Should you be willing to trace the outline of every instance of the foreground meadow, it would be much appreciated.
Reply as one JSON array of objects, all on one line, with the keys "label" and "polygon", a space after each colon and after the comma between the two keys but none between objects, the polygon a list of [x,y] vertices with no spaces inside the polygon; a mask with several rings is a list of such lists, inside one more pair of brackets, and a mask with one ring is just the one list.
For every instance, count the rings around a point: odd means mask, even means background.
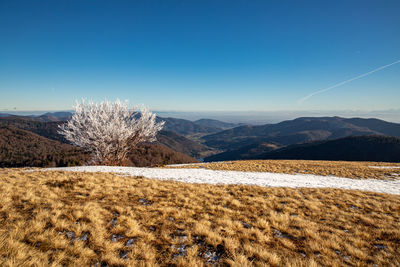
[{"label": "foreground meadow", "polygon": [[156,180],[105,173],[46,172],[36,169],[33,173],[18,169],[0,169],[0,266],[197,266],[210,265],[233,266],[333,266],[400,265],[400,196],[368,192],[333,189],[311,189],[269,188],[256,186],[192,184]]}]

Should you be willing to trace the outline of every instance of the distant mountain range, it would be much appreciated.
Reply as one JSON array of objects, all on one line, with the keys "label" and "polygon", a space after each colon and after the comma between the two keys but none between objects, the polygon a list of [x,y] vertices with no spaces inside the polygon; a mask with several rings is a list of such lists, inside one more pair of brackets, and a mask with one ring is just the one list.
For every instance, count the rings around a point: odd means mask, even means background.
[{"label": "distant mountain range", "polygon": [[[206,119],[202,119],[195,121],[186,120],[184,119],[157,117],[157,121],[165,121],[164,130],[171,131],[185,136],[196,135],[203,135],[220,132],[220,131],[235,127],[242,125],[242,124],[229,123],[216,120]],[[49,112],[44,114],[36,116],[20,116],[0,113],[0,118],[15,119],[22,119],[31,121],[42,122],[60,122],[65,121],[71,118],[72,114],[71,112]]]},{"label": "distant mountain range", "polygon": [[[195,122],[183,119],[157,117],[157,121],[165,121],[164,130],[172,131],[179,134],[186,136],[190,136],[194,135],[201,136],[208,134],[217,133],[230,127],[226,126],[231,124],[226,123],[217,121],[209,120],[199,120],[200,122],[195,121]],[[232,124],[233,128],[236,124]]]},{"label": "distant mountain range", "polygon": [[[219,128],[204,126],[190,121],[171,118],[160,118],[166,122],[164,129],[173,128],[174,132],[166,130],[160,131],[157,137],[158,141],[153,144],[144,144],[139,148],[135,150],[136,154],[132,156],[133,160],[132,165],[148,166],[144,163],[153,164],[164,164],[167,160],[169,164],[180,163],[196,162],[195,158],[202,158],[208,155],[213,154],[215,150],[200,143],[187,138],[177,132],[185,133],[189,135],[196,133],[204,134],[221,130]],[[46,141],[57,141],[61,144],[70,144],[62,135],[58,134],[59,126],[71,117],[72,113],[66,112],[59,112],[55,113],[48,113],[38,116],[25,116],[9,115],[0,117],[0,127],[10,127],[14,129],[20,129],[46,138],[37,140],[37,143],[45,147],[50,143]],[[156,158],[151,160],[150,154]],[[57,166],[62,163],[55,162]],[[136,156],[141,154],[141,158]],[[168,160],[163,159],[165,156]]]},{"label": "distant mountain range", "polygon": [[243,159],[281,159],[316,160],[331,160],[354,161],[369,161],[400,162],[400,138],[396,137],[391,137],[374,135],[372,136],[353,136],[341,138],[333,140],[323,141],[317,141],[306,143],[298,144],[276,149],[276,145],[265,143],[251,145],[235,150],[229,151],[204,158],[204,161],[223,161]]},{"label": "distant mountain range", "polygon": [[[47,138],[53,140],[68,144],[69,143],[62,135],[58,134],[58,126],[65,122],[63,121],[46,120],[54,115],[43,115],[35,117],[25,116],[18,116],[0,117],[0,125],[12,127],[32,132]],[[210,148],[198,142],[189,139],[182,135],[175,132],[163,130],[159,132],[157,137],[158,141],[157,143],[165,146],[176,151],[194,158],[202,158],[214,153],[215,149]],[[185,127],[183,125],[190,125],[189,128],[194,129],[191,121],[183,122],[181,120],[175,121],[172,119],[168,119],[167,121],[181,122],[181,125],[177,128],[181,129]],[[200,127],[196,130],[201,130],[205,128]],[[191,132],[191,130],[187,130],[187,132]]]},{"label": "distant mountain range", "polygon": [[320,141],[309,143],[289,146],[275,151],[269,152],[263,154],[253,155],[253,158],[262,159],[293,159],[316,160],[340,160],[353,161],[400,162],[400,138],[383,136],[352,136],[328,141]]},{"label": "distant mountain range", "polygon": [[[242,125],[207,119],[202,119],[194,121],[172,118],[160,118],[156,119],[165,121],[165,128],[157,135],[158,141],[155,145],[160,145],[193,158],[202,158],[206,161],[215,161],[283,157],[309,158],[312,150],[308,147],[319,146],[318,151],[322,151],[328,147],[326,142],[338,139],[343,142],[343,138],[355,136],[364,136],[365,139],[358,139],[360,148],[364,143],[368,153],[373,153],[374,149],[368,149],[367,142],[376,147],[375,151],[383,151],[383,143],[376,140],[385,136],[400,137],[400,124],[388,122],[376,119],[370,119],[331,117],[303,117],[274,124],[256,125]],[[64,138],[57,133],[59,124],[64,123],[72,114],[68,112],[59,112],[57,113],[48,113],[38,116],[0,116],[0,126],[13,127],[34,133],[49,139],[68,144]],[[374,157],[357,154],[358,156],[345,157],[346,153],[351,154],[350,148],[338,145],[337,159],[345,160],[349,158],[361,160]],[[381,156],[379,158],[389,161],[397,160],[395,157],[386,158]],[[365,136],[381,136],[375,138]],[[306,148],[307,152],[299,152]]]},{"label": "distant mountain range", "polygon": [[72,115],[72,113],[70,112],[49,112],[39,116],[34,116],[35,119],[38,120],[46,122],[55,121],[65,121],[70,119]]},{"label": "distant mountain range", "polygon": [[204,144],[210,147],[223,150],[232,150],[241,148],[253,144],[272,143],[280,146],[284,146],[301,143],[322,140],[331,140],[348,136],[375,135],[395,136],[400,137],[400,124],[388,122],[376,119],[358,119],[360,118],[349,119],[337,117],[321,117],[317,118],[311,117],[305,117],[293,120],[285,121],[275,124],[269,124],[258,126],[253,126],[249,125],[237,127],[202,137]]},{"label": "distant mountain range", "polygon": [[400,162],[400,138],[376,135],[370,136],[352,136],[326,141],[317,141],[299,144],[291,145],[279,148],[276,144],[260,143],[262,144],[254,144],[237,149],[207,157],[203,160],[207,162],[218,161],[224,161],[244,159],[286,159],[309,160],[331,160],[354,161],[367,161]]},{"label": "distant mountain range", "polygon": [[212,119],[201,119],[194,121],[194,123],[208,127],[218,128],[223,130],[236,127],[243,125],[245,124],[241,123],[231,123],[223,122],[218,120]]}]

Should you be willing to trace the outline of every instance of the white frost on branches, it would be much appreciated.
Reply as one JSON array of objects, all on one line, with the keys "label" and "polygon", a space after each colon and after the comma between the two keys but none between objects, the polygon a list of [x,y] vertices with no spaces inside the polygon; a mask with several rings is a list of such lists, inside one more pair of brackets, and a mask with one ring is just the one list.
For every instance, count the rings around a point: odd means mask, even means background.
[{"label": "white frost on branches", "polygon": [[163,128],[164,122],[156,122],[156,115],[152,113],[144,106],[136,107],[129,109],[128,102],[123,103],[119,100],[114,102],[104,101],[99,104],[91,102],[87,103],[83,100],[76,103],[75,112],[70,120],[66,123],[59,126],[60,130],[58,133],[63,135],[69,141],[73,144],[83,148],[91,153],[93,162],[99,164],[121,164],[131,149],[139,143],[156,141],[156,133]]}]

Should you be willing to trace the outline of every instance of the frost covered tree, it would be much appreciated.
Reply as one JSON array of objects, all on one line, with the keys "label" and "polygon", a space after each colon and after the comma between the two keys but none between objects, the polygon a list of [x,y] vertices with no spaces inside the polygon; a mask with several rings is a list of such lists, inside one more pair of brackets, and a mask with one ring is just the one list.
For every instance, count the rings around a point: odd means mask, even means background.
[{"label": "frost covered tree", "polygon": [[130,150],[139,143],[156,141],[156,133],[163,128],[164,122],[156,122],[156,115],[151,113],[146,106],[135,107],[129,110],[128,101],[122,102],[118,100],[114,102],[104,101],[98,104],[91,102],[87,103],[83,100],[74,106],[75,112],[67,123],[60,125],[58,133],[62,135],[73,144],[84,149],[92,154],[92,162],[96,164],[119,165],[125,160]]}]

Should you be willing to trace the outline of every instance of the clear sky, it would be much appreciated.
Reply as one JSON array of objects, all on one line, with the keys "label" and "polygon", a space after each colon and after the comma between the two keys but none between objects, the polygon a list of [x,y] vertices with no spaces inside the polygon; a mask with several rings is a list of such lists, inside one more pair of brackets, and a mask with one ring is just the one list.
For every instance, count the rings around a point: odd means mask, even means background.
[{"label": "clear sky", "polygon": [[308,95],[388,64],[400,60],[400,0],[354,1],[224,1],[220,0],[106,1],[36,1],[0,0],[0,111],[13,110],[56,110],[71,109],[75,99],[85,98],[97,101],[105,99],[127,99],[133,104],[143,103],[156,110],[199,111],[249,111],[310,110],[375,110],[400,109],[400,64],[396,64],[367,76],[299,101]]}]

